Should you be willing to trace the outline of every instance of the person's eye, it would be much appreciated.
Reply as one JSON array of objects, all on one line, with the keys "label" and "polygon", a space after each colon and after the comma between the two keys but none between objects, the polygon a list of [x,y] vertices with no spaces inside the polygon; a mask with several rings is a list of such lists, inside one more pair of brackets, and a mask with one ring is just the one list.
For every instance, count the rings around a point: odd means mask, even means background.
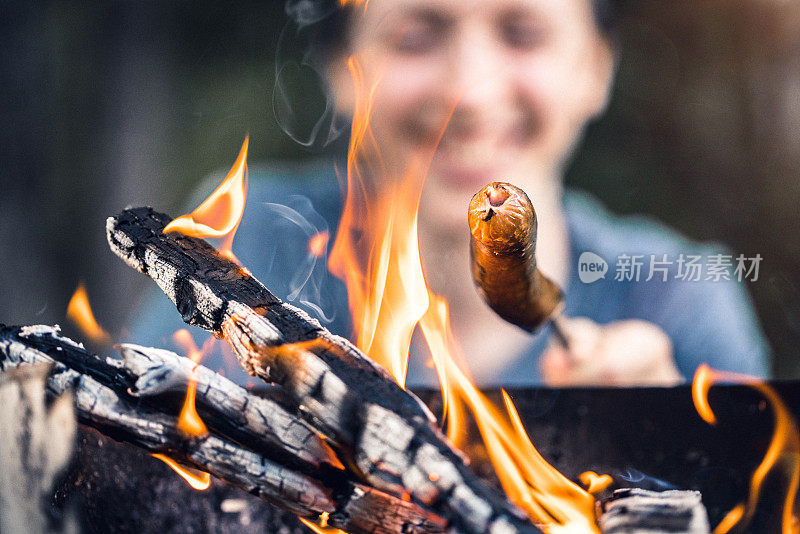
[{"label": "person's eye", "polygon": [[438,46],[442,39],[442,32],[430,24],[422,23],[413,23],[400,30],[394,39],[394,49],[401,54],[412,55],[420,55],[432,51]]},{"label": "person's eye", "polygon": [[546,32],[542,25],[528,21],[518,21],[510,20],[502,23],[500,27],[500,31],[503,42],[509,47],[522,50],[526,50],[534,48],[542,44],[546,37]]}]

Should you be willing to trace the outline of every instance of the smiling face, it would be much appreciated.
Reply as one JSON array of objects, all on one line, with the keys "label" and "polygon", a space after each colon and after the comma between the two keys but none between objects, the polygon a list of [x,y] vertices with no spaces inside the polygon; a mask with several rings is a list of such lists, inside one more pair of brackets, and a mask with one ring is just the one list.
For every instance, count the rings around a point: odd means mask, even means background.
[{"label": "smiling face", "polygon": [[[561,168],[586,121],[603,109],[614,60],[607,41],[596,26],[590,0],[370,0],[364,15],[355,15],[351,43],[360,63],[368,86],[377,81],[370,124],[387,163],[398,167],[433,146],[443,127],[447,126],[432,163],[426,185],[426,196],[449,198],[458,205],[458,224],[463,224],[464,207],[475,192],[489,181],[504,180],[524,187],[538,180],[551,180],[559,176]],[[341,88],[348,84],[334,82],[339,102],[346,105],[353,100]]]}]

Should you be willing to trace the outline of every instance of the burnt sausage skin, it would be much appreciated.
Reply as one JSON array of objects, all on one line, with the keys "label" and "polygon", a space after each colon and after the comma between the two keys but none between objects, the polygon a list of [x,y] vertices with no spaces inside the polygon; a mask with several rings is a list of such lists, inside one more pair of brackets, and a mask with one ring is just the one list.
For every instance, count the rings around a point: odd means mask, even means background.
[{"label": "burnt sausage skin", "polygon": [[532,333],[564,308],[561,289],[538,270],[535,255],[537,227],[536,215],[531,202],[523,190],[511,184],[503,182],[493,182],[476,193],[469,204],[468,221],[471,234],[471,266],[473,279],[484,300],[501,318]]}]

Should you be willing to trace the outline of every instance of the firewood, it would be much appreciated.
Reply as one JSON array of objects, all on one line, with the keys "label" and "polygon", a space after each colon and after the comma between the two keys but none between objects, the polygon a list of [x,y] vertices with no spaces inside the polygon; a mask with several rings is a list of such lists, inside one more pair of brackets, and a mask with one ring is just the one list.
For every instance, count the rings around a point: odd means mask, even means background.
[{"label": "firewood", "polygon": [[60,525],[53,525],[46,515],[50,505],[47,495],[52,492],[55,479],[66,466],[71,456],[77,427],[70,393],[59,396],[47,407],[45,403],[45,379],[49,369],[48,364],[0,373],[0,474],[0,532],[15,534],[37,532],[54,534],[58,532],[77,532],[77,526],[73,518],[69,514]]},{"label": "firewood", "polygon": [[[272,410],[281,409],[277,403],[250,394],[226,379],[200,366],[196,368],[198,411],[204,415],[209,434],[203,436],[187,437],[177,427],[178,406],[170,402],[170,393],[185,391],[190,369],[196,365],[187,359],[166,351],[129,345],[122,347],[123,359],[105,358],[89,353],[80,345],[58,334],[58,329],[45,326],[15,328],[0,325],[0,372],[47,363],[53,366],[46,383],[48,397],[55,398],[71,390],[74,394],[78,420],[117,440],[131,443],[152,452],[165,454],[179,462],[203,470],[300,516],[314,520],[325,511],[330,525],[355,533],[442,532],[446,525],[444,520],[418,506],[349,479],[344,472],[326,464],[332,460],[326,447],[302,421],[286,412],[276,417]],[[285,439],[288,445],[282,454],[275,454],[277,445]],[[321,455],[314,461],[307,460],[311,453]],[[262,430],[269,436],[258,441]]]},{"label": "firewood", "polygon": [[470,471],[462,454],[453,447],[440,432],[431,413],[417,397],[401,388],[387,373],[344,338],[333,335],[304,312],[279,300],[248,272],[222,256],[205,241],[175,233],[164,234],[162,230],[172,219],[149,208],[134,208],[107,220],[107,237],[112,250],[130,266],[151,277],[175,304],[185,322],[215,333],[229,342],[245,370],[271,383],[279,384],[299,408],[306,421],[323,434],[347,465],[372,486],[397,495],[407,492],[412,498],[448,518],[463,532],[540,532],[524,514]]},{"label": "firewood", "polygon": [[134,396],[143,398],[175,393],[183,400],[188,382],[193,379],[196,383],[196,405],[201,417],[215,434],[225,435],[255,451],[274,458],[283,458],[284,462],[297,463],[296,459],[310,463],[317,467],[325,463],[336,466],[340,463],[333,452],[317,434],[314,430],[282,406],[278,401],[283,394],[279,389],[273,389],[265,392],[265,397],[253,395],[222,376],[170,351],[131,344],[120,344],[119,349],[124,366],[121,370],[133,381],[127,390]]},{"label": "firewood", "polygon": [[601,515],[599,525],[603,534],[659,534],[663,533],[686,534],[709,534],[710,530],[706,510],[702,503],[700,493],[695,491],[673,490],[659,492],[633,488],[616,490],[610,499],[602,504]]}]

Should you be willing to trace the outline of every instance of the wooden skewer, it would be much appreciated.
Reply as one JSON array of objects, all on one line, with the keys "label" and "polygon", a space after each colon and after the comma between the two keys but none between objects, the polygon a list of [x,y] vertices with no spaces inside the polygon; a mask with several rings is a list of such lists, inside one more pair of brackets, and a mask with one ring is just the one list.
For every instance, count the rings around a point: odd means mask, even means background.
[{"label": "wooden skewer", "polygon": [[569,356],[572,356],[569,338],[565,335],[565,327],[564,323],[566,316],[563,311],[551,319],[551,322],[554,336],[559,343],[563,346]]}]

